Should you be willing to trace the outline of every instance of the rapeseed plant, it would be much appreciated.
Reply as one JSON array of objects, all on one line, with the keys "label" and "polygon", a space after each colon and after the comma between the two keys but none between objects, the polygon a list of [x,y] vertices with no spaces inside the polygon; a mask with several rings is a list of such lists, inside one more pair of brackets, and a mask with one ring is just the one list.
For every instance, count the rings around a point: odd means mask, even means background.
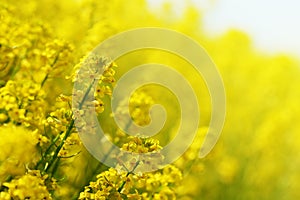
[{"label": "rapeseed plant", "polygon": [[[146,1],[136,0],[126,2],[118,0],[106,1],[83,0],[79,1],[71,0],[53,2],[48,0],[14,2],[1,0],[0,7],[0,199],[6,200],[17,199],[194,199],[299,199],[299,129],[299,86],[299,61],[286,55],[267,56],[254,50],[248,37],[239,31],[231,31],[217,38],[206,37],[200,25],[201,16],[195,8],[190,7],[182,18],[172,21],[171,13],[167,12],[155,15],[148,11]],[[174,163],[152,172],[142,173],[138,172],[144,167],[157,168],[164,158],[160,153],[161,149],[170,142],[176,133],[178,112],[178,103],[170,93],[166,100],[160,98],[168,93],[163,89],[154,86],[154,91],[147,87],[139,88],[129,99],[129,109],[132,121],[123,121],[129,131],[133,122],[140,126],[148,125],[151,121],[149,114],[150,107],[158,102],[164,104],[170,120],[155,137],[129,136],[113,122],[109,104],[116,82],[127,69],[150,60],[173,66],[188,79],[199,94],[197,94],[202,111],[200,124],[197,136],[190,148]],[[224,80],[227,98],[227,119],[221,138],[213,151],[205,159],[198,159],[198,153],[208,128],[211,110],[205,85],[192,71],[188,70],[188,63],[164,52],[152,53],[148,50],[134,52],[128,55],[127,59],[122,57],[114,61],[101,55],[90,53],[95,46],[106,38],[124,30],[146,26],[168,27],[182,32],[194,38],[204,46],[216,63]],[[128,162],[122,162],[122,154],[118,155],[119,162],[114,167],[108,167],[93,158],[82,143],[77,131],[93,132],[94,120],[86,120],[92,112],[96,112],[98,120],[101,124],[108,139],[122,150],[134,153],[154,153],[156,160],[140,160],[135,156]],[[128,108],[125,101],[118,105],[117,112],[121,113]],[[71,91],[75,81],[83,81],[78,91]],[[96,64],[105,72],[98,78]]]}]

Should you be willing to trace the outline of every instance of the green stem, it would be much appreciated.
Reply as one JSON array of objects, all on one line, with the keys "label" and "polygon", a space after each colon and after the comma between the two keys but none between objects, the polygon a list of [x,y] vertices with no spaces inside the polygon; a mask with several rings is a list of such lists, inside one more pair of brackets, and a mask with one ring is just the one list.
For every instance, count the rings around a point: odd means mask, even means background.
[{"label": "green stem", "polygon": [[55,162],[52,170],[52,176],[54,176],[58,168],[59,164],[61,158],[59,156],[58,158]]},{"label": "green stem", "polygon": [[[86,180],[84,184],[82,185],[84,186],[88,185],[90,181],[92,181],[95,176],[98,172],[102,172],[102,170],[106,168],[106,166],[102,164],[102,163],[106,161],[109,155],[112,152],[113,148],[114,150],[113,145],[109,150],[107,154],[106,153],[104,157],[101,161],[100,163],[99,161],[97,165],[90,175]],[[78,199],[79,195],[80,195],[81,191],[80,191],[71,199]]]},{"label": "green stem", "polygon": [[[104,157],[102,161],[101,159],[101,162],[99,162],[91,174],[86,180],[87,180],[84,185],[84,186],[88,185],[90,181],[92,181],[94,177],[95,177],[98,172],[102,172],[102,169],[107,166],[101,164],[105,162],[110,154],[114,148],[114,146],[112,146],[109,150],[107,154],[106,153]],[[132,124],[132,120],[130,120],[126,125],[125,130],[128,130],[129,126]],[[78,199],[79,196],[81,191],[78,191],[80,192],[76,194],[72,199]]]},{"label": "green stem", "polygon": [[[75,123],[75,119],[74,121],[73,117],[69,125],[65,135],[64,136],[62,140],[56,149],[53,156],[49,162],[45,164],[47,164],[43,171],[44,172],[48,172],[49,170],[55,162],[58,157],[58,155],[64,144],[66,139],[69,137],[72,131],[72,129]],[[90,91],[96,80],[97,79],[93,79],[92,83],[89,86],[84,96],[79,105],[79,109],[81,109],[90,92]],[[54,173],[56,172],[51,172]]]},{"label": "green stem", "polygon": [[60,136],[60,134],[58,134],[52,141],[51,143],[43,154],[42,157],[37,164],[35,168],[38,169],[39,165],[42,164],[43,161],[45,161],[46,157],[49,153],[51,149],[53,146],[54,145],[55,145],[58,140]]},{"label": "green stem", "polygon": [[[133,171],[127,172],[126,177],[126,178],[131,174],[134,172],[138,165],[139,165],[140,161],[138,161],[132,170]],[[117,191],[120,193],[124,187],[126,183],[126,180],[125,180],[118,189]]]},{"label": "green stem", "polygon": [[[51,66],[51,68],[55,65],[59,58],[59,55],[61,51],[59,51],[56,56],[53,62],[50,66]],[[41,84],[41,88],[42,88],[46,81],[49,77],[49,73],[47,74],[46,75],[42,81]]]},{"label": "green stem", "polygon": [[71,131],[74,125],[75,121],[76,120],[72,119],[69,126],[68,127],[67,131],[59,145],[56,149],[53,156],[46,167],[45,167],[43,172],[48,172],[48,171],[54,163],[55,161],[58,157],[59,152],[63,146],[65,141],[69,136],[71,133]]}]

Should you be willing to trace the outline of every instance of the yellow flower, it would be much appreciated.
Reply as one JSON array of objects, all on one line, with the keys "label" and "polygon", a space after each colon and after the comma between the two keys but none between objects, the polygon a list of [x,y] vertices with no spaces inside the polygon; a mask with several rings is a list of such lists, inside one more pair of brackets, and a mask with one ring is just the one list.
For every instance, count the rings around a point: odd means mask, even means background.
[{"label": "yellow flower", "polygon": [[5,122],[9,119],[8,118],[7,114],[4,113],[0,113],[0,124]]},{"label": "yellow flower", "polygon": [[28,173],[24,175],[19,178],[14,179],[10,182],[4,183],[3,185],[8,188],[7,194],[8,193],[12,199],[36,199],[51,200],[52,198],[44,183],[45,177],[42,177],[39,171],[34,171]]},{"label": "yellow flower", "polygon": [[39,158],[39,153],[36,144],[38,143],[31,133],[33,132],[22,127],[10,124],[6,126],[0,126],[0,138],[1,136],[0,145],[0,150],[1,148],[0,155],[0,182],[6,179],[7,176],[12,175],[12,176],[19,175],[25,172],[26,166],[31,166],[37,162]]}]

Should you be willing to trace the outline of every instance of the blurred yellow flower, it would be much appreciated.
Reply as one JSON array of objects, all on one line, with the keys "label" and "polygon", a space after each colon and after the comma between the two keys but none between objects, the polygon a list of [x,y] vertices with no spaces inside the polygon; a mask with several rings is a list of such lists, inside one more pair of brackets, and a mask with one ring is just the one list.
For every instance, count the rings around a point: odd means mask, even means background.
[{"label": "blurred yellow flower", "polygon": [[38,150],[36,146],[38,142],[31,133],[31,131],[19,126],[0,126],[0,138],[1,136],[0,145],[0,181],[1,183],[11,176],[21,175],[25,172],[27,167],[32,167],[38,160],[40,156]]}]

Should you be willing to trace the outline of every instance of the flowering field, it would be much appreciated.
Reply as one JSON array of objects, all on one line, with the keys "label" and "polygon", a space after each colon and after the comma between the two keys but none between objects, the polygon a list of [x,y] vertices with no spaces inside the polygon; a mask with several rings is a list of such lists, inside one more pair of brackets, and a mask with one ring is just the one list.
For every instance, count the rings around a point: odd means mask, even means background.
[{"label": "flowering field", "polygon": [[[148,10],[146,1],[140,0],[125,1],[117,0],[106,1],[100,0],[74,0],[54,1],[48,0],[18,1],[0,0],[0,200],[93,199],[213,199],[268,199],[289,200],[300,199],[300,123],[298,123],[300,115],[300,61],[287,55],[267,55],[254,49],[250,39],[245,33],[235,30],[214,38],[205,34],[201,26],[201,14],[193,7],[188,7],[182,17],[175,17],[167,5],[155,14]],[[135,173],[147,163],[137,159],[129,163],[118,162],[115,167],[109,167],[96,160],[83,144],[78,134],[78,130],[86,132],[92,131],[85,121],[80,121],[80,117],[84,114],[82,109],[89,96],[93,96],[91,103],[107,138],[123,151],[144,154],[153,152],[157,154],[173,139],[180,123],[178,103],[174,94],[162,87],[155,85],[141,87],[130,97],[129,106],[132,121],[140,126],[145,126],[150,123],[149,109],[155,104],[162,104],[167,112],[167,121],[158,134],[152,137],[129,136],[115,124],[112,117],[110,104],[113,91],[120,77],[134,66],[140,65],[149,61],[172,66],[187,78],[197,93],[198,103],[201,108],[201,116],[196,138],[184,154],[174,162],[154,171]],[[176,56],[163,52],[154,52],[148,49],[133,52],[112,61],[100,56],[87,56],[97,45],[109,37],[126,30],[140,27],[162,27],[172,29],[185,34],[195,40],[204,47],[215,63],[223,79],[226,95],[226,118],[222,134],[214,148],[205,158],[198,158],[200,148],[208,129],[212,111],[210,97],[203,79],[190,68],[189,63]],[[103,73],[96,84],[95,90],[91,92],[89,85],[74,97],[73,84],[81,78],[80,68],[92,62],[102,63]],[[123,112],[125,105],[120,104],[117,112]],[[132,123],[125,121],[127,129]],[[74,110],[74,102],[80,105]],[[157,160],[165,157],[158,155]]]}]

